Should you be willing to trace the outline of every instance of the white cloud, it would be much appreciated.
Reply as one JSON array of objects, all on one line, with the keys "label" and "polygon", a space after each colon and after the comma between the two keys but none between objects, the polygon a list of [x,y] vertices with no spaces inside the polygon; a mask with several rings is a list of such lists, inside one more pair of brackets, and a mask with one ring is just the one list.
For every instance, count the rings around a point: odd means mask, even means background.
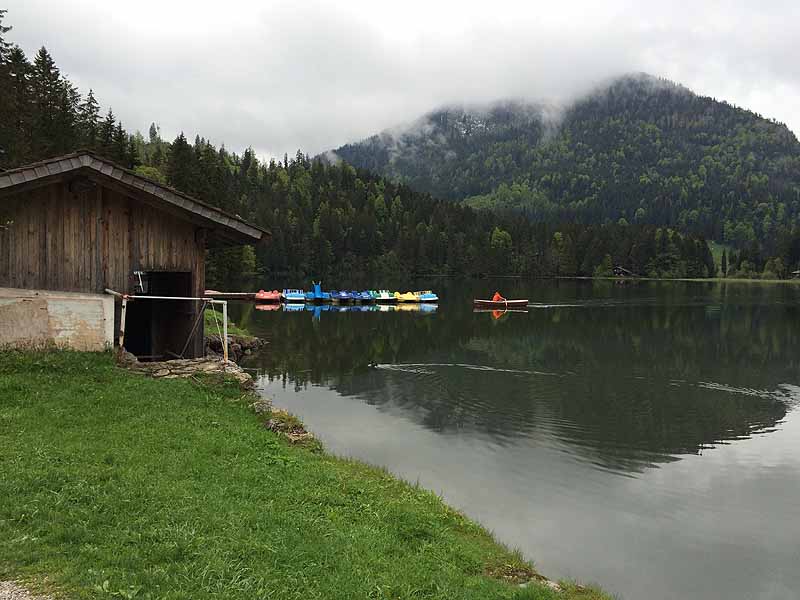
[{"label": "white cloud", "polygon": [[169,136],[183,130],[191,137],[198,133],[236,150],[252,144],[261,154],[279,156],[300,148],[313,154],[414,118],[443,103],[488,101],[506,97],[553,99],[568,97],[614,75],[637,70],[669,77],[697,91],[750,108],[800,131],[800,66],[793,41],[800,36],[800,2],[774,1],[758,6],[744,0],[658,3],[629,1],[536,3],[532,2],[419,2],[387,3],[361,0],[342,3],[311,1],[302,3],[232,0],[224,4],[202,0],[96,1],[8,0],[7,23],[15,27],[10,37],[32,55],[42,43],[50,49],[62,69],[84,90],[93,87],[104,106],[111,105],[129,129],[145,129],[155,120]]}]

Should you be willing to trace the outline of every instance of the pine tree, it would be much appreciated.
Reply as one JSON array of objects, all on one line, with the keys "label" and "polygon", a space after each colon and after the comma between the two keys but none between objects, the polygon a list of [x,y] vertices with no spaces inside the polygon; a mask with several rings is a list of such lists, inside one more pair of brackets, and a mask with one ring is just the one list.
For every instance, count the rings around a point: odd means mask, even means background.
[{"label": "pine tree", "polygon": [[727,277],[728,265],[727,253],[724,249],[722,254],[721,261],[721,269],[722,275],[723,277]]},{"label": "pine tree", "polygon": [[152,122],[149,129],[149,140],[150,144],[156,144],[161,142],[160,131],[157,125],[153,122]]},{"label": "pine tree", "polygon": [[112,151],[111,158],[116,161],[127,166],[128,142],[128,137],[124,129],[121,121],[119,121],[114,129],[112,137],[113,150]]},{"label": "pine tree", "polygon": [[31,155],[32,135],[31,131],[32,109],[30,81],[31,66],[22,50],[15,45],[8,54],[6,65],[8,77],[9,87],[3,91],[7,93],[8,106],[4,102],[0,119],[0,127],[4,129],[3,140],[1,146],[5,151],[0,157],[5,166],[14,166],[29,162]]},{"label": "pine tree", "polygon": [[63,78],[60,82],[59,102],[55,113],[52,136],[54,144],[52,150],[56,154],[62,154],[76,150],[79,143],[77,132],[78,124],[78,116],[81,100],[78,89],[69,82]]},{"label": "pine tree", "polygon": [[100,108],[92,89],[90,89],[85,99],[80,105],[78,113],[78,120],[79,136],[81,144],[84,148],[94,150],[98,147],[98,143],[100,116]]},{"label": "pine tree", "polygon": [[11,47],[10,43],[5,41],[4,35],[11,30],[11,27],[3,26],[2,21],[7,11],[0,8],[0,169],[8,166],[13,158],[12,154],[14,143],[14,108],[13,83],[8,62]]},{"label": "pine tree", "polygon": [[194,152],[182,132],[172,143],[167,162],[167,175],[170,185],[188,194],[193,194],[193,190],[195,182],[194,171]]},{"label": "pine tree", "polygon": [[104,156],[109,158],[113,157],[114,145],[114,136],[116,121],[116,119],[111,108],[110,108],[105,118],[99,126],[99,130],[98,151]]},{"label": "pine tree", "polygon": [[41,47],[34,60],[31,75],[32,107],[33,111],[32,120],[32,151],[36,159],[41,159],[57,154],[56,150],[63,141],[58,136],[62,133],[57,125],[59,120],[59,111],[63,110],[63,96],[65,92],[60,73],[52,57],[45,47]]},{"label": "pine tree", "polygon": [[133,136],[128,136],[128,141],[125,156],[124,165],[131,169],[134,169],[142,163],[139,155],[139,146],[135,137]]}]

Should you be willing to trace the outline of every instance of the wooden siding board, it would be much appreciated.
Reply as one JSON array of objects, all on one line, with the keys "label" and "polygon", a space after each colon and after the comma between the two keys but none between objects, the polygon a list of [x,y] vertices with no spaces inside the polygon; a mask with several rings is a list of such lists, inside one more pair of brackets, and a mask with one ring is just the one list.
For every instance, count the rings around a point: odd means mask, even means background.
[{"label": "wooden siding board", "polygon": [[106,286],[125,293],[133,292],[133,271],[171,271],[192,273],[193,294],[202,295],[204,278],[205,237],[200,226],[173,214],[131,198],[127,195],[100,185],[94,189],[73,193],[62,180],[9,196],[6,205],[10,208],[14,226],[0,231],[0,285],[25,288],[91,292],[101,292]]},{"label": "wooden siding board", "polygon": [[94,262],[94,268],[92,272],[92,287],[95,291],[103,289],[101,252],[100,251],[102,235],[102,187],[98,186],[94,192],[93,205],[93,221],[92,244],[92,250]]},{"label": "wooden siding board", "polygon": [[61,217],[59,221],[59,248],[62,249],[62,259],[56,269],[58,285],[57,289],[69,291],[73,290],[71,272],[72,268],[73,250],[71,246],[71,208],[66,190],[62,187],[59,188],[59,198],[61,213]]},{"label": "wooden siding board", "polygon": [[[26,218],[25,223],[25,230],[26,234],[25,245],[26,254],[24,267],[24,281],[27,288],[36,287],[38,282],[37,272],[38,262],[38,241],[35,236],[35,228],[33,215],[35,214],[33,210],[28,210],[25,214]],[[31,205],[37,204],[38,189],[32,194]]]},{"label": "wooden siding board", "polygon": [[46,283],[46,278],[48,271],[48,234],[49,228],[47,215],[49,214],[50,204],[50,191],[47,187],[41,190],[40,205],[40,215],[44,215],[40,219],[39,248],[39,287],[44,287]]}]

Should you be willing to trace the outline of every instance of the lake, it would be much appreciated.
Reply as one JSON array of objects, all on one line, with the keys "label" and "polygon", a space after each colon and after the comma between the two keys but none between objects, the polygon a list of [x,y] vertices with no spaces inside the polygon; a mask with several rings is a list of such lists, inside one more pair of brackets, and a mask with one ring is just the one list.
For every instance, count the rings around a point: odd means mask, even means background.
[{"label": "lake", "polygon": [[[265,352],[247,359],[244,366],[258,370],[258,389],[276,404],[300,416],[331,452],[387,467],[395,474],[433,490],[495,533],[499,540],[522,551],[546,576],[594,582],[625,599],[671,600],[677,598],[782,600],[800,595],[800,286],[690,282],[518,281],[440,282],[422,283],[439,291],[442,301],[434,312],[255,311],[251,305],[236,306],[233,313],[253,332],[271,341]],[[534,304],[527,313],[473,313],[471,298],[490,296],[497,288],[508,297],[529,298]]]}]

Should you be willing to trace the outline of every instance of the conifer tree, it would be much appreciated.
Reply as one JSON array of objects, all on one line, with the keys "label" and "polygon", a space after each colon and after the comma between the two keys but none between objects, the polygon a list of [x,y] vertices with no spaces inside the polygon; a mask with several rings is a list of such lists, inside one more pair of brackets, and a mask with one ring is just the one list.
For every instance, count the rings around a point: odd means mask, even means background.
[{"label": "conifer tree", "polygon": [[88,149],[94,150],[98,147],[99,139],[100,108],[92,89],[90,89],[86,97],[79,107],[78,118],[81,145]]},{"label": "conifer tree", "polygon": [[11,79],[11,74],[8,63],[8,57],[11,50],[11,44],[5,41],[5,34],[10,31],[11,27],[3,26],[3,19],[7,11],[0,8],[0,169],[9,164],[12,159],[12,150],[14,133],[13,86]]},{"label": "conifer tree", "polygon": [[31,74],[32,107],[33,111],[32,129],[33,152],[37,160],[56,154],[61,140],[57,136],[60,132],[57,126],[59,119],[59,111],[64,109],[63,96],[65,92],[60,73],[52,57],[45,47],[41,47],[33,62]]},{"label": "conifer tree", "polygon": [[128,138],[121,121],[119,121],[114,129],[112,137],[113,150],[110,158],[118,162],[127,166],[128,146]]},{"label": "conifer tree", "polygon": [[111,108],[110,107],[105,118],[101,123],[99,127],[99,131],[98,150],[102,155],[110,158],[113,157],[114,147],[114,135],[116,127],[116,119]]},{"label": "conifer tree", "polygon": [[182,131],[172,144],[168,157],[166,170],[169,183],[174,187],[189,194],[192,194],[195,182],[194,175],[194,154],[186,138]]},{"label": "conifer tree", "polygon": [[15,166],[29,161],[31,157],[32,134],[31,130],[32,108],[30,81],[31,66],[22,50],[15,46],[8,52],[6,65],[9,87],[4,90],[7,94],[6,99],[8,106],[4,102],[1,118],[4,130],[2,146],[5,151],[0,158],[8,166]]}]

